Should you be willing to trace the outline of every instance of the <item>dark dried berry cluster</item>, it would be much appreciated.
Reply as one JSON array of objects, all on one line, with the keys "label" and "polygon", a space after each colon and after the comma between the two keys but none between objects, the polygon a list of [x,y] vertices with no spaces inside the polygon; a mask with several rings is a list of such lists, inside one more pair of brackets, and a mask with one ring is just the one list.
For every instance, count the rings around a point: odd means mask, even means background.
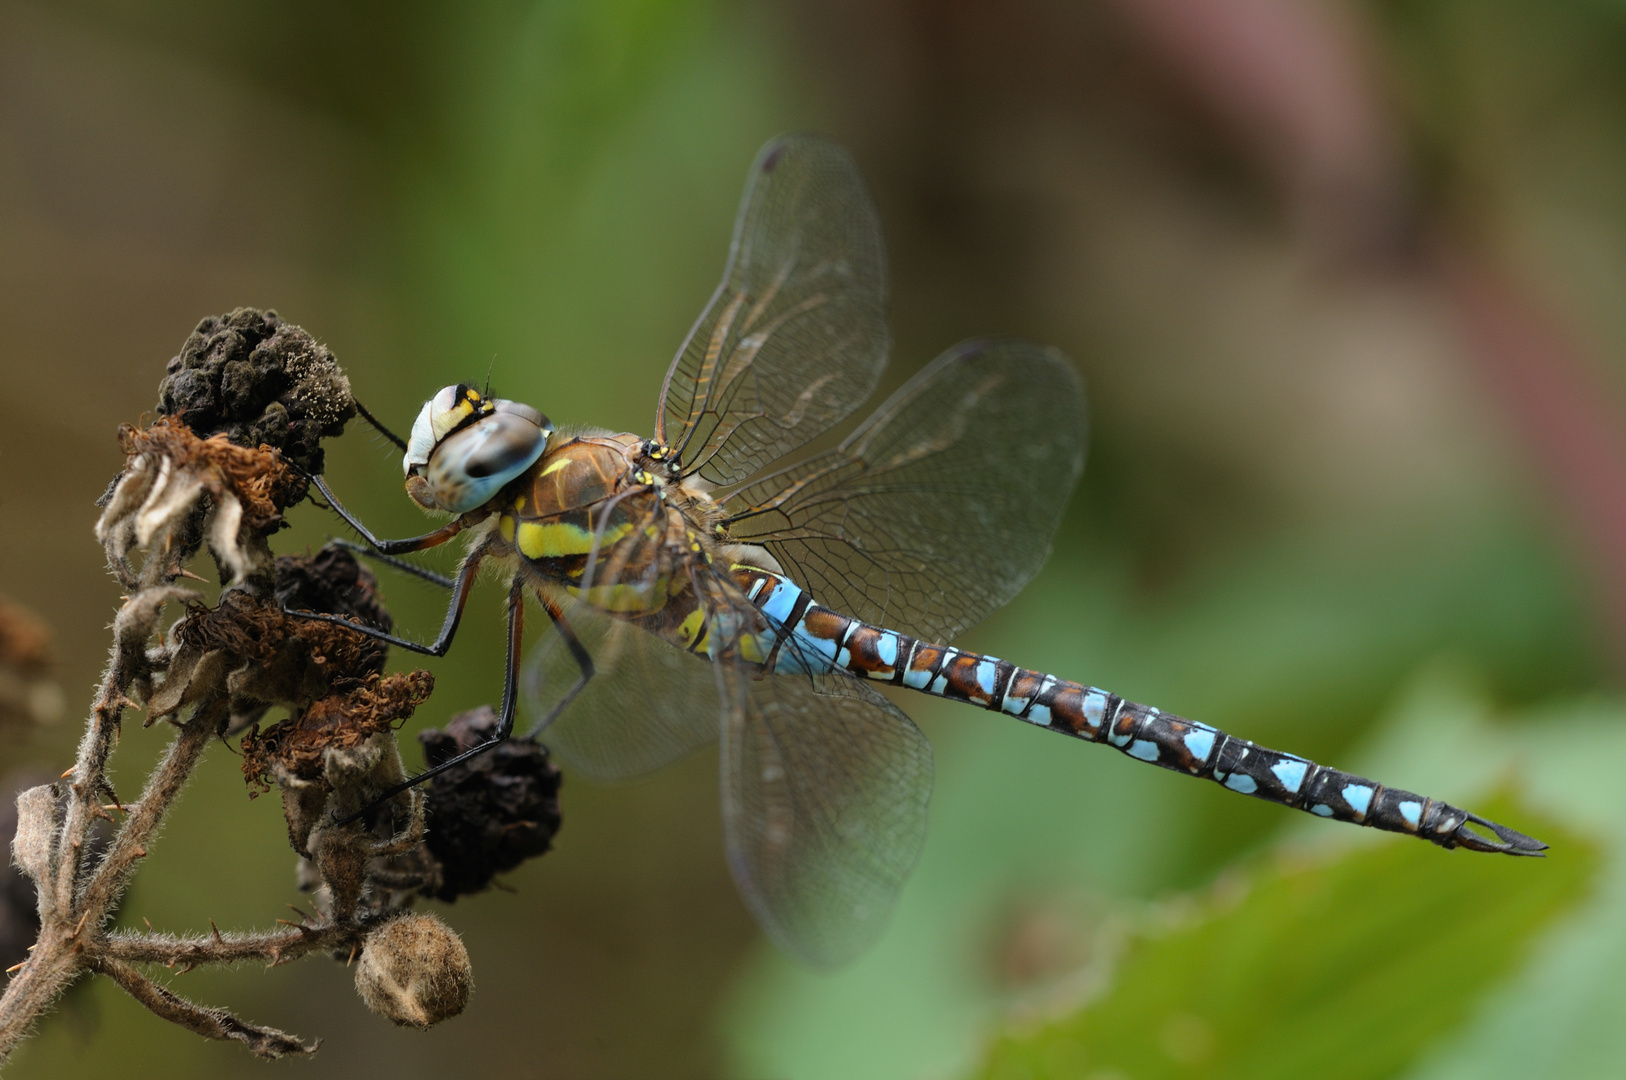
[{"label": "dark dried berry cluster", "polygon": [[351,550],[331,542],[311,556],[279,556],[276,560],[275,597],[280,607],[356,617],[371,627],[387,631],[393,627],[392,618],[381,602],[376,578],[370,569],[357,561]]},{"label": "dark dried berry cluster", "polygon": [[[511,870],[527,859],[546,853],[561,823],[558,798],[562,777],[543,746],[531,739],[512,738],[483,754],[434,778],[427,799],[428,830],[425,842],[442,866],[441,881],[433,897],[446,901],[485,889],[495,874]],[[454,716],[444,731],[427,730],[419,734],[431,767],[488,739],[496,728],[497,716],[488,705]]]},{"label": "dark dried berry cluster", "polygon": [[320,474],[324,459],[319,439],[340,434],[347,420],[357,415],[348,382],[328,349],[296,325],[283,323],[274,312],[241,307],[223,316],[203,318],[169,365],[160,387],[158,413],[181,418],[200,438],[222,432],[236,445],[252,448],[265,444],[277,449],[306,471]]}]

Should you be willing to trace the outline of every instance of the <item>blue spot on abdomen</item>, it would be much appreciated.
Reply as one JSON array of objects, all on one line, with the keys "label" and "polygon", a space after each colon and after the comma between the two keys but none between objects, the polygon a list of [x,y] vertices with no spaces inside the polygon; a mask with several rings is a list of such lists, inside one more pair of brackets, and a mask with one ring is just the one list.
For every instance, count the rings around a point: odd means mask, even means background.
[{"label": "blue spot on abdomen", "polygon": [[1282,760],[1271,766],[1271,770],[1288,792],[1296,794],[1301,786],[1309,763],[1301,759],[1288,758]]},{"label": "blue spot on abdomen", "polygon": [[1155,762],[1159,756],[1159,748],[1156,743],[1148,740],[1135,740],[1125,753],[1142,761]]},{"label": "blue spot on abdomen", "polygon": [[1212,750],[1215,739],[1215,731],[1211,728],[1195,726],[1183,736],[1183,740],[1190,753],[1200,762],[1206,762]]}]

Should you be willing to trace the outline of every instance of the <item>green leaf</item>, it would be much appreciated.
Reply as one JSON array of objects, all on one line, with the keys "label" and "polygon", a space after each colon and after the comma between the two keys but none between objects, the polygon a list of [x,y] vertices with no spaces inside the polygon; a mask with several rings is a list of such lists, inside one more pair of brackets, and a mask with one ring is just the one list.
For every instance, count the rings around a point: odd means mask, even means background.
[{"label": "green leaf", "polygon": [[1540,861],[1441,851],[1423,843],[1362,844],[1333,859],[1260,861],[1242,872],[1243,887],[1223,886],[1173,929],[1139,937],[1128,945],[1105,994],[1067,1016],[997,1037],[977,1075],[985,1080],[1044,1080],[1076,1077],[1201,1078],[1369,1078],[1393,1075],[1470,1018],[1485,992],[1510,975],[1527,955],[1533,938],[1590,891],[1601,863],[1596,845],[1504,799],[1484,807],[1493,820],[1514,820],[1552,844],[1551,857]]}]

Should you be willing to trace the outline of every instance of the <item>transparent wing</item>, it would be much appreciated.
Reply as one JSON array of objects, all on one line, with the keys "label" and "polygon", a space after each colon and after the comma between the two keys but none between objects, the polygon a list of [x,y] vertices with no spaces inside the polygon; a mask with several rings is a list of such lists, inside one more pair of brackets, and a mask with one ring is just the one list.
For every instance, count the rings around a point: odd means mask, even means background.
[{"label": "transparent wing", "polygon": [[931,746],[905,714],[870,688],[851,678],[752,677],[746,668],[718,664],[718,682],[729,708],[725,715],[721,750],[723,816],[728,860],[743,897],[768,934],[781,948],[817,967],[832,967],[853,959],[879,936],[923,847],[933,772]]},{"label": "transparent wing", "polygon": [[[596,673],[581,693],[545,732],[546,742],[568,767],[592,779],[610,781],[629,779],[663,768],[718,738],[720,709],[713,665],[633,623],[625,621],[559,591],[551,593],[563,609],[566,620],[592,658]],[[581,671],[562,637],[549,627],[527,660],[523,681],[525,702],[533,723],[544,717],[578,680]]]},{"label": "transparent wing", "polygon": [[[546,732],[547,742],[569,766],[593,778],[620,779],[654,770],[704,745],[722,732],[721,787],[726,851],[741,894],[770,937],[789,952],[818,967],[841,964],[866,948],[882,929],[924,843],[933,762],[929,744],[907,716],[869,687],[848,676],[772,676],[740,657],[742,640],[778,629],[729,580],[698,561],[688,567],[722,659],[714,663],[684,650],[642,627],[547,587],[598,670],[584,691]],[[526,663],[525,690],[531,709],[543,714],[573,686],[580,672],[560,635],[549,632]],[[779,648],[796,649],[795,639],[785,638]]]},{"label": "transparent wing", "polygon": [[885,257],[878,216],[855,163],[842,147],[814,135],[790,135],[771,141],[759,155],[747,184],[722,282],[667,372],[657,415],[656,439],[677,449],[686,470],[720,486],[735,484],[830,428],[870,396],[888,355],[889,335],[885,320]]},{"label": "transparent wing", "polygon": [[726,502],[732,539],[764,545],[819,602],[858,618],[931,640],[949,640],[1012,598],[1047,558],[1052,535],[1083,467],[1086,427],[1083,385],[1071,364],[1056,350],[1013,339],[964,342],[942,355],[905,384],[839,447],[741,487]]}]

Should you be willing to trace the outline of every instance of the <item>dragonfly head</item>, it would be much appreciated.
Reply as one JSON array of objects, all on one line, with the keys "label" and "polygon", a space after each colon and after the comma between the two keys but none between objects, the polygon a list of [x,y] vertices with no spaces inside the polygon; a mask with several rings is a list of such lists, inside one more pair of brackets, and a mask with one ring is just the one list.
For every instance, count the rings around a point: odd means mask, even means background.
[{"label": "dragonfly head", "polygon": [[478,508],[542,456],[554,428],[540,411],[517,402],[487,397],[468,384],[446,386],[424,405],[414,424],[403,460],[408,495],[425,508],[461,514]]}]

